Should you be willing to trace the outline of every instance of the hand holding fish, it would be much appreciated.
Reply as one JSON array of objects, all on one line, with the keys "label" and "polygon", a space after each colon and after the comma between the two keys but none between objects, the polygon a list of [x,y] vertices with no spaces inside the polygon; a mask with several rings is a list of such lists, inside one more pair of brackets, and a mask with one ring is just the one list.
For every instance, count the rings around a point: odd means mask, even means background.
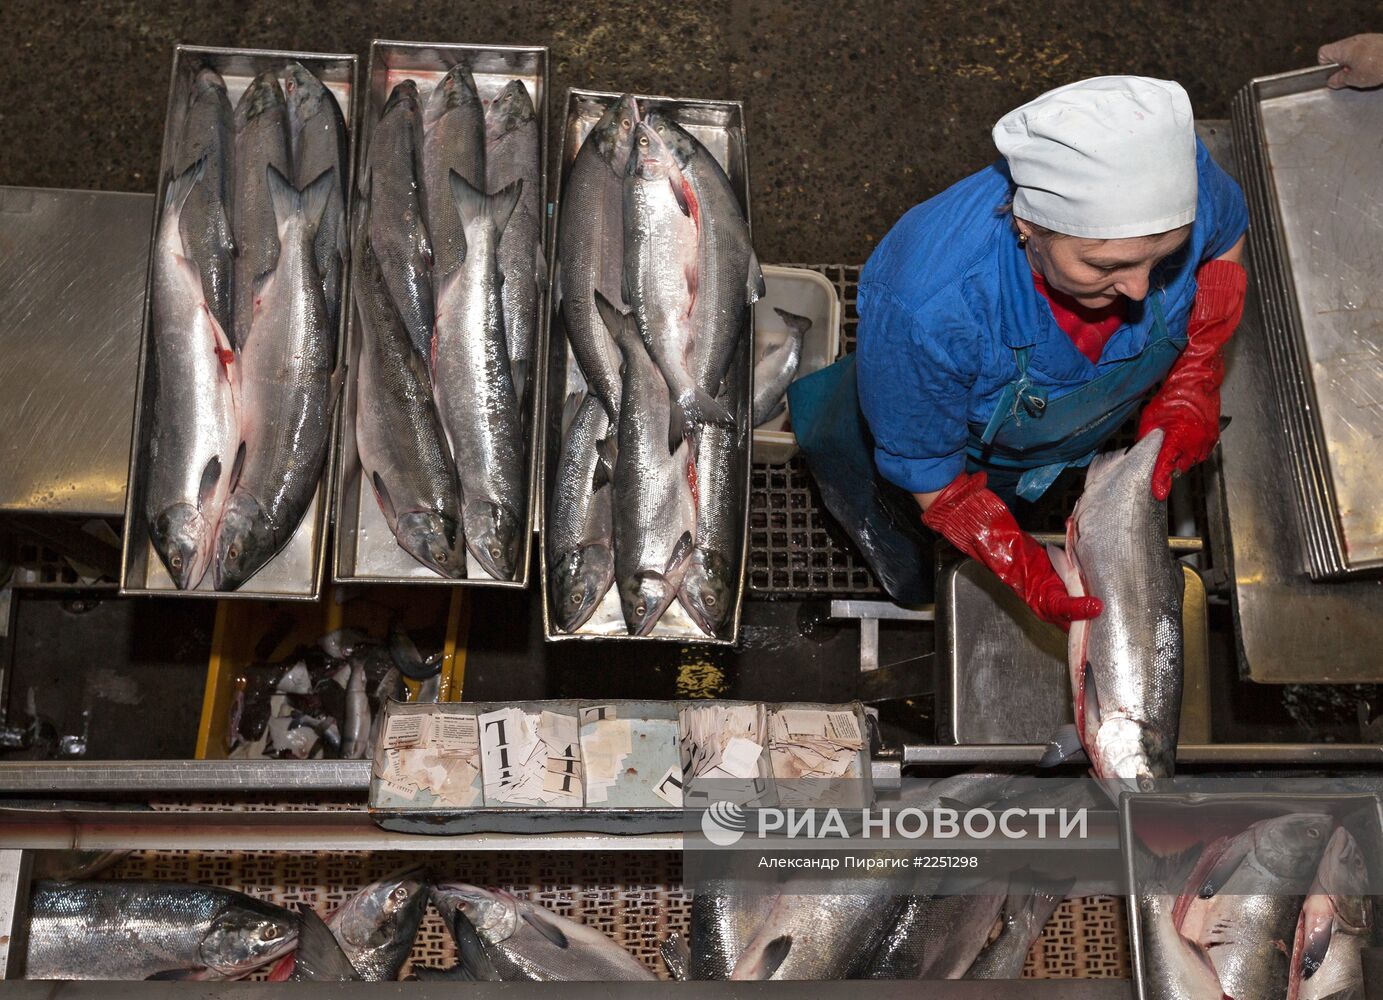
[{"label": "hand holding fish", "polygon": [[1038,617],[1068,631],[1073,621],[1092,619],[1102,612],[1103,604],[1097,597],[1072,597],[1055,571],[1047,554],[1035,540],[1021,529],[1003,501],[987,487],[986,474],[962,474],[935,497],[923,516],[923,522],[969,556],[981,562],[1022,598]]}]

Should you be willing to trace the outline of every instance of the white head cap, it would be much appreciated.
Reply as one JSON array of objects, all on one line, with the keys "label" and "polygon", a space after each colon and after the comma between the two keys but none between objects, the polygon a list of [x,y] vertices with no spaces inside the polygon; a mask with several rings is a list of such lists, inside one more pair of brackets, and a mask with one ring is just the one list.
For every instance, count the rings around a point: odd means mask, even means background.
[{"label": "white head cap", "polygon": [[1132,76],[1107,76],[1088,79],[1055,89],[1003,116],[993,129],[994,142],[1007,161],[1017,189],[1012,204],[1014,216],[1072,236],[1109,239],[1152,235],[1177,228],[1194,221],[1197,199],[1196,144],[1190,100],[1177,82]]}]

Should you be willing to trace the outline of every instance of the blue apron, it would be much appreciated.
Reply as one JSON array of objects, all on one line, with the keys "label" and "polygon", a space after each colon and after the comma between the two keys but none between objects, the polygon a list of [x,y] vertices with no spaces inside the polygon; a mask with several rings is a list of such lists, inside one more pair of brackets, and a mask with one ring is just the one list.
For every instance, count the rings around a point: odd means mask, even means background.
[{"label": "blue apron", "polygon": [[[1017,496],[1030,501],[1039,498],[1066,467],[1087,465],[1105,439],[1137,408],[1148,391],[1164,376],[1187,341],[1172,337],[1164,321],[1160,290],[1149,294],[1155,324],[1141,353],[1116,364],[1079,389],[1053,400],[1028,377],[1031,346],[1013,348],[1018,375],[1005,389],[987,425],[972,424],[967,445],[967,470],[987,472],[990,488],[1010,502]],[[912,496],[876,474],[873,458],[873,440],[859,408],[854,355],[848,355],[832,365],[793,382],[787,390],[793,431],[827,508],[857,546],[893,599],[908,604],[930,599],[934,583],[929,565],[930,545],[917,529],[920,522]]]},{"label": "blue apron", "polygon": [[1034,385],[1028,374],[1031,346],[1013,348],[1018,374],[1004,389],[988,424],[971,423],[966,449],[968,471],[986,471],[993,490],[1030,501],[1038,499],[1068,466],[1087,466],[1102,443],[1133,413],[1149,390],[1165,375],[1187,342],[1172,337],[1163,317],[1160,291],[1152,291],[1148,298],[1155,319],[1147,343],[1138,355],[1118,363],[1083,386],[1056,399],[1048,399],[1046,388]]}]

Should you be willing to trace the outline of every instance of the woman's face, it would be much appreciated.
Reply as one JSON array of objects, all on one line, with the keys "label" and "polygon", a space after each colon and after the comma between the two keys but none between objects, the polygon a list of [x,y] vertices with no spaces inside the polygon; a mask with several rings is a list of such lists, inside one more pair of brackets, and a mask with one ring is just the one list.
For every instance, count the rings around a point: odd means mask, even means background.
[{"label": "woman's face", "polygon": [[1015,219],[1019,232],[1029,237],[1026,249],[1030,264],[1050,286],[1069,295],[1088,308],[1097,309],[1110,306],[1121,296],[1141,301],[1149,291],[1151,270],[1161,260],[1177,250],[1189,237],[1190,225],[1156,235],[1119,239],[1092,239],[1038,231],[1023,219]]}]

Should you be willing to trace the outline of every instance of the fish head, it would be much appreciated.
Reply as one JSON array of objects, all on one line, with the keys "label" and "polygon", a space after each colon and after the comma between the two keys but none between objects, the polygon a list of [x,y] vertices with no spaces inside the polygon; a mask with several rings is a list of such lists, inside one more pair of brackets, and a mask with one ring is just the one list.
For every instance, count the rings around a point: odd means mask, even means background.
[{"label": "fish head", "polygon": [[486,571],[495,579],[513,580],[518,558],[519,543],[521,534],[519,518],[505,505],[485,498],[466,502],[463,514],[463,528],[467,546]]},{"label": "fish head", "polygon": [[315,115],[326,98],[326,88],[314,74],[299,63],[295,61],[289,63],[285,71],[283,89],[291,120],[299,124],[308,120]]},{"label": "fish head", "polygon": [[263,566],[275,553],[274,533],[266,515],[259,503],[247,494],[238,493],[227,502],[217,534],[215,560],[212,568],[215,587],[220,590],[235,590]]},{"label": "fish head", "polygon": [[456,550],[457,525],[454,519],[434,511],[416,511],[401,515],[396,522],[395,534],[400,546],[418,561],[447,579],[458,579],[464,575],[464,559]]},{"label": "fish head", "polygon": [[371,883],[342,905],[328,922],[350,954],[404,941],[411,942],[421,921],[427,898],[427,886],[421,876],[421,868],[388,875]]},{"label": "fish head", "polygon": [[210,91],[218,91],[224,95],[226,89],[224,81],[218,72],[210,67],[203,67],[196,75],[194,82],[194,96]]},{"label": "fish head", "polygon": [[696,549],[688,563],[679,596],[684,608],[701,629],[711,635],[717,635],[725,623],[733,602],[733,566],[719,553]]},{"label": "fish head", "polygon": [[654,113],[647,116],[645,121],[666,145],[679,167],[685,169],[690,162],[695,152],[696,140],[678,124],[662,114]]},{"label": "fish head", "polygon": [[194,589],[204,576],[211,560],[214,536],[213,527],[196,505],[188,502],[178,502],[157,513],[150,527],[153,542],[176,586],[181,590]]},{"label": "fish head", "polygon": [[645,122],[635,124],[632,153],[627,168],[628,175],[644,182],[666,182],[668,178],[677,177],[680,181],[680,172],[671,150],[658,133]]},{"label": "fish head", "polygon": [[1340,827],[1333,834],[1324,851],[1310,895],[1327,897],[1334,918],[1352,930],[1362,933],[1371,925],[1371,915],[1366,897],[1368,877],[1367,866],[1362,850],[1346,828]]},{"label": "fish head", "polygon": [[515,131],[536,120],[536,111],[526,87],[522,81],[515,79],[506,84],[492,102],[485,118],[486,142],[492,144],[509,133]]},{"label": "fish head", "polygon": [[429,126],[454,108],[467,104],[480,105],[477,87],[470,67],[464,63],[459,63],[451,68],[433,89],[428,98],[424,116],[425,122]]},{"label": "fish head", "polygon": [[199,946],[199,960],[202,965],[225,978],[236,978],[276,960],[296,949],[298,936],[298,921],[295,916],[279,907],[253,899],[241,899],[223,908],[213,919]]},{"label": "fish head", "polygon": [[285,98],[276,75],[273,71],[266,70],[253,79],[242,96],[235,110],[236,126],[238,130],[244,128],[248,123],[265,114],[285,107]]},{"label": "fish head", "polygon": [[605,544],[596,543],[582,546],[562,555],[550,569],[550,581],[554,597],[554,611],[560,628],[567,633],[573,633],[588,620],[605,595],[614,576],[614,560],[612,550]]},{"label": "fish head", "polygon": [[419,96],[416,83],[411,79],[405,79],[397,84],[391,91],[381,112],[381,119],[399,106],[410,112],[416,113],[419,105]]},{"label": "fish head", "polygon": [[593,142],[598,155],[616,175],[623,177],[630,159],[634,132],[639,120],[638,105],[632,95],[624,94],[598,120],[587,141]]},{"label": "fish head", "polygon": [[641,570],[619,581],[619,593],[624,616],[630,635],[647,636],[677,595],[677,589],[661,573],[651,570]]},{"label": "fish head", "polygon": [[1175,766],[1175,741],[1157,728],[1132,718],[1117,716],[1101,721],[1095,737],[1095,768],[1100,777],[1110,784],[1135,792],[1147,792],[1155,790],[1157,782],[1172,777]]},{"label": "fish head", "polygon": [[1259,821],[1252,828],[1252,848],[1260,865],[1277,877],[1299,883],[1301,893],[1306,891],[1315,873],[1335,826],[1334,818],[1328,814],[1300,812]]},{"label": "fish head", "polygon": [[432,888],[433,903],[449,922],[458,913],[466,918],[485,942],[493,944],[506,940],[516,932],[520,920],[519,901],[508,893],[490,890],[466,883],[439,883]]}]

